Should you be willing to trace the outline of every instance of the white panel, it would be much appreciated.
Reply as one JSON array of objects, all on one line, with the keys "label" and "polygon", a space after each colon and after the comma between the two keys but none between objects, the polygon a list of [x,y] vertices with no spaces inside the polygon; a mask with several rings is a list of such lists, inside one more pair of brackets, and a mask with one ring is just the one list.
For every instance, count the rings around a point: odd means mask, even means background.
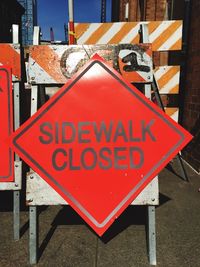
[{"label": "white panel", "polygon": [[[36,205],[67,205],[67,202],[50,186],[36,173],[32,171],[32,172],[28,173],[27,176],[27,186],[26,197],[27,205],[33,206]],[[159,198],[158,179],[156,176],[151,182],[138,196],[133,202],[132,205],[158,205],[159,203]]]}]

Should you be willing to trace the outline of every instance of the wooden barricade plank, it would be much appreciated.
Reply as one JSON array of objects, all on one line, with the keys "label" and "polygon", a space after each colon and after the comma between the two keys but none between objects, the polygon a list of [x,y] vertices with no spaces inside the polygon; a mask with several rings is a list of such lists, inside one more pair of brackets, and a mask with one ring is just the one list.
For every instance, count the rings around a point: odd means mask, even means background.
[{"label": "wooden barricade plank", "polygon": [[172,20],[168,21],[160,21],[138,22],[97,23],[75,23],[75,29],[77,44],[116,44],[125,43],[134,44],[139,43],[139,32],[141,24],[147,24],[149,33],[149,42],[152,43],[152,51],[162,51],[177,50],[181,50],[182,44],[182,21],[178,20]]},{"label": "wooden barricade plank", "polygon": [[[148,44],[133,45],[129,44],[123,45],[80,45],[76,46],[56,45],[46,45],[30,46],[29,68],[29,82],[33,84],[63,84],[75,74],[96,52],[107,61],[112,66],[121,73],[124,78],[130,82],[134,82],[143,83],[152,81],[152,55],[151,46]],[[127,67],[133,69],[125,70]]]},{"label": "wooden barricade plank", "polygon": [[0,65],[11,66],[12,68],[12,81],[20,81],[21,79],[21,66],[20,49],[20,45],[18,44],[2,44],[1,42],[0,47]]},{"label": "wooden barricade plank", "polygon": [[180,71],[180,66],[162,66],[154,68],[154,72],[155,78],[158,84],[159,88],[160,94],[178,94],[179,92]]}]

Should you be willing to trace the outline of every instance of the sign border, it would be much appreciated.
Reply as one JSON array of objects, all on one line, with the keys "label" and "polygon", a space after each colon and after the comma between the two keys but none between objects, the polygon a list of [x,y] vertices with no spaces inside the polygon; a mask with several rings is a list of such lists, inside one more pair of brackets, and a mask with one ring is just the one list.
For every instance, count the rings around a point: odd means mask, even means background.
[{"label": "sign border", "polygon": [[[65,88],[62,93],[61,93],[43,110],[41,112],[38,116],[33,119],[31,123],[26,126],[20,133],[13,138],[13,143],[16,148],[31,162],[43,173],[44,173],[47,178],[57,186],[66,197],[72,201],[76,206],[95,226],[99,228],[103,228],[110,220],[130,198],[138,189],[152,174],[169,156],[175,152],[175,151],[180,145],[184,140],[184,134],[177,128],[166,118],[150,105],[147,104],[143,98],[142,98],[135,92],[122,80],[113,72],[101,61],[94,59],[70,84],[70,85]],[[99,64],[103,68],[127,90],[136,97],[139,101],[153,112],[160,118],[180,136],[180,140],[171,148],[165,156],[161,158],[161,160],[156,164],[151,169],[142,179],[128,194],[117,206],[107,217],[103,222],[99,223],[67,190],[63,189],[61,185],[41,166],[27,152],[17,144],[17,140],[34,124],[47,112],[51,109],[51,107],[55,105],[60,98],[67,93],[80,78],[95,64]]]},{"label": "sign border", "polygon": [[[10,81],[9,77],[10,77],[8,69],[4,68],[5,67],[0,67],[0,71],[5,71],[7,78],[7,85],[8,101],[8,116],[9,120],[8,125],[8,135],[10,136],[12,134],[12,130],[11,121],[12,121],[11,116],[11,105],[10,88]],[[9,148],[9,174],[6,176],[0,176],[0,179],[8,179],[10,177],[13,172],[13,168],[12,155],[12,150],[13,149]]]}]

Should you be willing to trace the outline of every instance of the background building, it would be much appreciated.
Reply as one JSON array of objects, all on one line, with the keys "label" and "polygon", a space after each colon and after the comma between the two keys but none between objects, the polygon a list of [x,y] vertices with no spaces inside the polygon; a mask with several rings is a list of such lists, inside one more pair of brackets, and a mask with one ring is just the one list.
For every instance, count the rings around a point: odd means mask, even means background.
[{"label": "background building", "polygon": [[25,11],[22,17],[22,24],[21,22],[22,28],[22,44],[25,45],[31,45],[33,41],[33,29],[37,24],[37,1],[35,0],[18,0],[19,3],[24,7]]},{"label": "background building", "polygon": [[16,24],[20,25],[21,23],[21,17],[24,12],[24,10],[22,6],[16,1],[18,0],[1,0],[0,3],[0,42],[3,43],[11,43],[12,41],[12,33],[11,35],[12,24]]}]

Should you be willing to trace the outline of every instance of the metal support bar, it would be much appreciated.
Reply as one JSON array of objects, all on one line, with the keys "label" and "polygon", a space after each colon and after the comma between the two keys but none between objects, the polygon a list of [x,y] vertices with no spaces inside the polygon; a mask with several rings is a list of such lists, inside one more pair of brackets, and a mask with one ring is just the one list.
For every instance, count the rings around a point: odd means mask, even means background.
[{"label": "metal support bar", "polygon": [[14,191],[13,194],[13,226],[14,236],[14,240],[16,240],[16,241],[20,239],[20,191]]},{"label": "metal support bar", "polygon": [[[19,82],[17,82],[13,84],[14,96],[14,129],[17,130],[19,128],[20,124],[20,97],[19,86]],[[19,161],[19,157],[16,153],[15,156],[15,161]]]},{"label": "metal support bar", "polygon": [[[155,206],[148,206],[148,247],[149,261],[150,265],[156,265],[156,243],[155,218]],[[144,43],[148,43],[149,41],[149,35],[148,28],[146,24],[142,24],[141,27],[142,42]],[[150,101],[151,99],[151,85],[146,83],[144,88],[145,90],[145,95]]]},{"label": "metal support bar", "polygon": [[145,84],[144,87],[145,95],[150,101],[151,99],[151,85],[149,84]]},{"label": "metal support bar", "polygon": [[40,39],[40,27],[38,26],[34,26],[33,39],[33,45],[39,45]]},{"label": "metal support bar", "polygon": [[38,98],[38,86],[36,85],[32,85],[31,88],[31,117],[37,110],[37,106],[38,100],[37,102]]},{"label": "metal support bar", "polygon": [[37,262],[37,258],[38,240],[38,223],[37,208],[36,206],[32,206],[30,207],[29,208],[29,250],[30,264],[36,264]]},{"label": "metal support bar", "polygon": [[[19,240],[20,238],[20,192],[19,190],[13,192],[13,226],[14,236],[14,240]],[[17,82],[13,84],[14,98],[14,128],[16,131],[19,127],[20,123],[20,100],[19,102],[20,97],[19,92],[19,82]],[[19,181],[19,177],[17,177],[17,175],[21,175],[21,172],[16,171],[16,167],[15,170],[15,181]],[[16,153],[15,156],[15,163],[20,161],[19,157]],[[12,25],[15,26],[19,26],[17,25]],[[21,166],[21,164],[18,165]],[[13,34],[14,36],[14,31]]]},{"label": "metal support bar", "polygon": [[18,44],[19,42],[19,25],[13,24],[12,27],[12,36],[13,44]]},{"label": "metal support bar", "polygon": [[181,172],[181,176],[185,181],[189,182],[189,178],[185,169],[181,155],[180,151],[177,155],[178,164],[179,164]]},{"label": "metal support bar", "polygon": [[155,206],[148,206],[148,245],[149,261],[150,265],[156,265],[156,239],[155,222]]},{"label": "metal support bar", "polygon": [[[29,231],[29,254],[30,264],[35,264],[37,263],[37,259],[38,241],[38,231],[37,224],[38,226],[37,213],[37,208],[36,206],[32,206],[30,207],[29,208],[29,224],[30,222]],[[38,86],[36,85],[32,85],[31,88],[31,116],[37,111],[38,97]]]}]

